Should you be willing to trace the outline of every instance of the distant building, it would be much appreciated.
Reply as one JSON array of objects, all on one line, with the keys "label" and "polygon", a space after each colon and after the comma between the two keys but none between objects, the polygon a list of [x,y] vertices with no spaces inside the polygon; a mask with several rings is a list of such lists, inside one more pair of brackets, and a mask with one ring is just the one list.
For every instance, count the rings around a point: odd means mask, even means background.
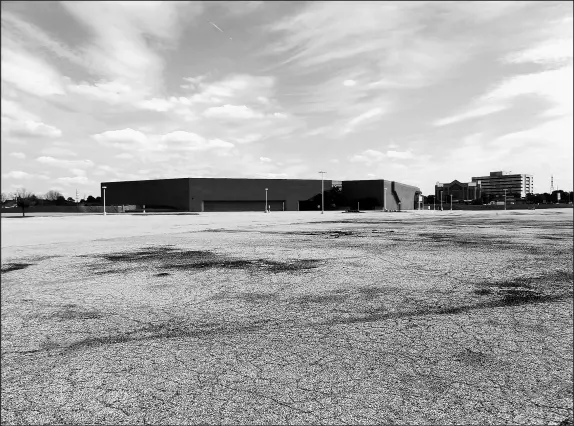
[{"label": "distant building", "polygon": [[515,193],[520,195],[521,197],[525,197],[527,193],[533,193],[534,189],[533,176],[525,174],[510,174],[510,172],[500,171],[493,171],[489,176],[475,177],[471,178],[473,182],[480,183],[483,194],[494,195],[504,195],[504,190],[506,189],[507,194]]},{"label": "distant building", "polygon": [[452,194],[452,202],[469,202],[481,198],[482,192],[480,183],[476,182],[469,182],[465,183],[455,180],[449,183],[437,183],[435,186],[435,200],[441,200],[441,195],[444,202],[450,202]]},{"label": "distant building", "polygon": [[341,188],[344,195],[349,201],[351,209],[358,205],[363,209],[411,210],[418,207],[419,188],[393,181],[381,180],[339,181],[312,179],[307,180],[295,179],[245,179],[223,178],[182,178],[172,179],[108,182],[101,183],[106,187],[106,205],[127,205],[144,206],[148,209],[168,209],[197,212],[250,211],[263,211],[269,208],[274,212],[283,211],[297,211],[312,198],[321,193],[321,187],[328,191],[335,187]]}]

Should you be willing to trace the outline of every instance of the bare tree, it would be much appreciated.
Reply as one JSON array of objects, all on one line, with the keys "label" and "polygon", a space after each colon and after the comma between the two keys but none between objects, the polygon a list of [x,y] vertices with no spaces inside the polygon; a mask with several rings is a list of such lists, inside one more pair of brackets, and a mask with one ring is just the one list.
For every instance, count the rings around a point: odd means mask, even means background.
[{"label": "bare tree", "polygon": [[6,193],[2,192],[1,195],[1,203],[4,204],[8,199],[8,195]]},{"label": "bare tree", "polygon": [[55,190],[51,190],[47,192],[45,196],[45,199],[49,201],[57,201],[60,196],[62,196],[63,195],[59,192]]},{"label": "bare tree", "polygon": [[37,203],[37,197],[33,193],[29,192],[24,188],[20,188],[14,192],[12,196],[16,201],[18,207],[22,208],[23,218],[25,215],[25,209],[31,207]]}]

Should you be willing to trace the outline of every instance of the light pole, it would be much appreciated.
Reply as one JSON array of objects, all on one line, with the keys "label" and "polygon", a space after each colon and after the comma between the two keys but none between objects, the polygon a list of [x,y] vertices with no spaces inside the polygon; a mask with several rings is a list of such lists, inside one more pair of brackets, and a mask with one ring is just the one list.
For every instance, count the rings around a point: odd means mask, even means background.
[{"label": "light pole", "polygon": [[106,186],[102,186],[103,192],[103,211],[105,217],[106,215],[106,204],[105,200]]},{"label": "light pole", "polygon": [[443,191],[441,189],[440,194],[441,210],[442,212],[443,208],[442,202],[443,198],[442,200],[442,195]]},{"label": "light pole", "polygon": [[387,189],[385,185],[384,190],[384,211],[388,210],[387,209],[386,202],[386,193]]},{"label": "light pole", "polygon": [[322,199],[321,206],[322,210],[321,213],[324,214],[324,174],[327,172],[321,171],[317,173],[320,173],[322,176],[322,193],[321,191]]},{"label": "light pole", "polygon": [[268,213],[268,203],[267,199],[268,200],[267,196],[268,192],[268,188],[265,188],[265,213]]},{"label": "light pole", "polygon": [[452,212],[452,194],[450,194],[450,209]]},{"label": "light pole", "polygon": [[507,189],[503,189],[504,193],[504,210],[506,210],[506,195]]}]

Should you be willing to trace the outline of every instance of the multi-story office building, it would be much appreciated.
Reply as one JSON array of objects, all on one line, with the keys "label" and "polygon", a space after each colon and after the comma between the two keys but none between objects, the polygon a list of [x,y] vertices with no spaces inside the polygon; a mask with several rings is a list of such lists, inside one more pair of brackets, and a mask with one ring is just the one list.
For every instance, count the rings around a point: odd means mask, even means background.
[{"label": "multi-story office building", "polygon": [[505,195],[505,189],[507,194],[520,194],[521,197],[525,197],[527,193],[533,193],[534,189],[533,176],[525,174],[510,174],[509,172],[501,171],[496,171],[494,172],[490,172],[490,176],[474,177],[470,180],[474,182],[480,183],[483,193],[491,195]]}]

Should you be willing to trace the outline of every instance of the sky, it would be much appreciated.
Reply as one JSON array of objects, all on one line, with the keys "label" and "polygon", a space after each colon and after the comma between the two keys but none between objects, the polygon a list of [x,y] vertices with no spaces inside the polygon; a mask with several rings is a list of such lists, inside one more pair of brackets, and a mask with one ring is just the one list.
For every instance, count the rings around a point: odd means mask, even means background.
[{"label": "sky", "polygon": [[8,193],[22,187],[39,195],[55,189],[68,197],[99,195],[100,181],[195,177],[320,179],[319,171],[326,171],[325,180],[388,179],[420,187],[424,194],[433,194],[435,182],[463,181],[501,170],[534,175],[535,192],[549,192],[551,174],[556,188],[571,191],[573,184],[573,2],[334,2],[120,2],[35,2],[3,1],[1,19],[1,188]]}]

